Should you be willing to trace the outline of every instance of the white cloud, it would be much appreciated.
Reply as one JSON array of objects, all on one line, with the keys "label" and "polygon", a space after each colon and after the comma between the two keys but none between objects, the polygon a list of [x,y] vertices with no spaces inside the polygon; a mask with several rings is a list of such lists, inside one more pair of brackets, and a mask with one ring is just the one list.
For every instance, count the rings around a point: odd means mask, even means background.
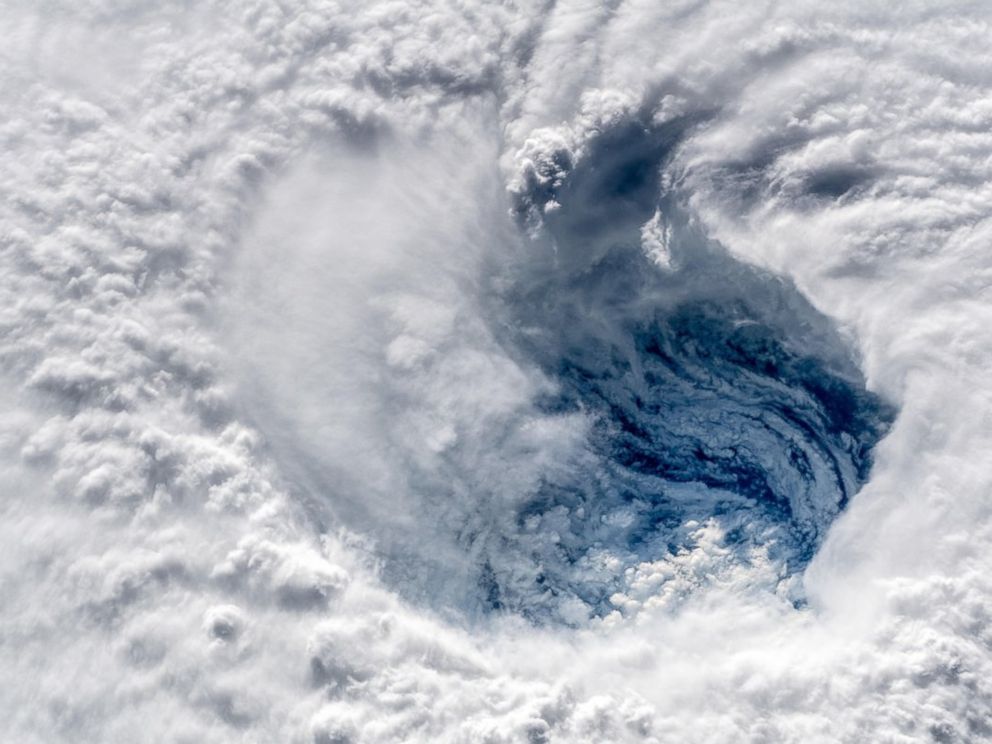
[{"label": "white cloud", "polygon": [[[228,1],[195,8],[184,2],[5,3],[0,105],[4,165],[0,188],[0,355],[6,382],[0,427],[4,497],[0,512],[0,665],[9,672],[0,707],[11,741],[864,741],[981,741],[990,735],[990,439],[988,259],[992,104],[988,9],[982,4],[801,3],[745,6],[729,2],[389,3]],[[739,257],[785,274],[856,343],[870,385],[900,404],[899,419],[877,449],[873,476],[836,521],[803,580],[810,608],[794,609],[797,578],[780,584],[776,559],[760,549],[742,564],[715,523],[689,525],[685,545],[645,560],[589,551],[579,563],[591,582],[625,576],[611,615],[595,616],[578,596],[558,600],[533,587],[538,567],[566,548],[577,506],[542,512],[540,536],[528,538],[516,511],[539,484],[588,472],[589,411],[548,412],[534,403],[557,393],[553,377],[506,338],[541,331],[539,313],[526,328],[499,303],[512,294],[539,311],[554,266],[585,277],[599,254],[546,239],[575,209],[574,179],[625,126],[679,132],[654,173],[699,229]],[[517,593],[578,627],[537,627],[517,617],[487,616],[474,604],[483,563]],[[653,200],[633,235],[659,263],[680,267],[672,228]],[[597,304],[573,324],[612,332]],[[507,215],[512,205],[536,239],[527,238]]]}]

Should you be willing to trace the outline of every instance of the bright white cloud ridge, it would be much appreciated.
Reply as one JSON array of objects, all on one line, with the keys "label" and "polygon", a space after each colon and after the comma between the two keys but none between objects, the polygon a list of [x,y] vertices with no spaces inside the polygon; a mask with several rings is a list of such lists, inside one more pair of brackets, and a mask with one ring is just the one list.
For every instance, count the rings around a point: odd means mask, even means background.
[{"label": "bright white cloud ridge", "polygon": [[391,742],[976,742],[992,740],[992,9],[985,2],[854,2],[353,0],[44,0],[0,0],[0,359],[4,384],[0,393],[0,740],[13,743],[100,742],[367,744]]}]

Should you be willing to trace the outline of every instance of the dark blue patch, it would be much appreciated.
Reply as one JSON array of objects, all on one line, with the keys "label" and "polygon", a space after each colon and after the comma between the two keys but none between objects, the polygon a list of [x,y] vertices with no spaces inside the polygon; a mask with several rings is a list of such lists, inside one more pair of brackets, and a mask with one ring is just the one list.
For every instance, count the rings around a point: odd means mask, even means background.
[{"label": "dark blue patch", "polygon": [[[515,343],[557,383],[557,393],[537,403],[547,416],[581,411],[592,419],[587,456],[573,474],[544,484],[520,511],[520,524],[537,519],[541,525],[521,547],[541,563],[543,584],[576,596],[601,611],[609,609],[607,600],[620,586],[620,580],[591,582],[577,564],[592,551],[604,549],[633,563],[658,559],[687,546],[685,524],[717,519],[728,528],[726,541],[745,561],[748,550],[762,544],[793,573],[802,569],[814,553],[828,526],[869,475],[872,449],[892,422],[895,410],[866,389],[856,366],[808,354],[790,331],[771,324],[768,313],[752,309],[746,298],[721,296],[732,288],[706,283],[721,300],[690,298],[671,306],[643,302],[652,289],[637,285],[655,269],[637,252],[618,250],[590,272],[554,289],[561,306],[546,295],[539,301],[546,333],[535,332],[533,325]],[[499,603],[540,619],[547,610],[526,593],[516,596],[503,592]],[[742,265],[744,285],[771,281],[774,296],[795,290]],[[818,315],[795,294],[789,299],[815,320]],[[606,277],[619,294],[607,293],[599,283]],[[553,531],[554,545],[542,541],[542,535]],[[626,514],[624,522],[609,521],[618,511]],[[837,336],[834,349],[845,348]],[[756,292],[758,302],[770,299]]]},{"label": "dark blue patch", "polygon": [[[610,610],[609,596],[624,587],[621,573],[596,572],[594,559],[605,551],[626,567],[691,548],[691,525],[716,520],[725,530],[724,543],[745,563],[751,550],[760,546],[790,574],[801,571],[814,554],[829,525],[869,476],[873,449],[895,418],[895,409],[868,390],[847,343],[789,282],[737,261],[695,229],[671,196],[659,198],[661,168],[678,140],[678,127],[655,130],[633,121],[599,141],[552,196],[562,205],[544,220],[551,251],[526,260],[511,290],[501,292],[504,343],[525,363],[539,366],[557,389],[536,403],[545,416],[584,413],[592,422],[584,453],[560,473],[549,477],[519,508],[517,535],[502,535],[485,580],[499,585],[499,605],[539,620],[554,619],[558,600],[578,597],[596,613]],[[658,209],[671,227],[674,271],[661,270],[640,250],[640,227]],[[850,188],[842,174],[814,186],[825,194]],[[521,561],[537,566],[533,583],[521,575]]]},{"label": "dark blue patch", "polygon": [[862,169],[854,167],[837,167],[820,170],[807,178],[805,186],[808,193],[814,196],[829,198],[839,198],[868,180],[868,174]]}]

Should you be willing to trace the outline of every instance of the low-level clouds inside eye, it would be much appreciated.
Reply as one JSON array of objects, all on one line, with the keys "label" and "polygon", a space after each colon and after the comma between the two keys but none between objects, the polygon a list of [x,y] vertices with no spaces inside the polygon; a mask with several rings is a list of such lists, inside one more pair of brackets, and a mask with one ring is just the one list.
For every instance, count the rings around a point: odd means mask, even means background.
[{"label": "low-level clouds inside eye", "polygon": [[701,741],[979,741],[990,737],[989,399],[990,75],[985,4],[775,3],[353,3],[226,0],[207,4],[126,2],[6,3],[0,97],[3,370],[0,656],[13,681],[0,695],[0,715],[12,741]]}]

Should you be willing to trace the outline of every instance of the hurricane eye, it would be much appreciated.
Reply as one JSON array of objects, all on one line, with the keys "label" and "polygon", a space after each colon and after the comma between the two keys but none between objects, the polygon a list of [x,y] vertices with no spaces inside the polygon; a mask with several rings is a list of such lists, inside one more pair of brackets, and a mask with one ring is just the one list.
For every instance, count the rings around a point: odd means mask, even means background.
[{"label": "hurricane eye", "polygon": [[[651,309],[635,296],[611,299],[609,315],[573,304],[589,290],[571,286],[564,306],[547,315],[548,335],[529,336],[526,348],[556,382],[556,393],[539,403],[548,416],[581,413],[592,422],[585,447],[566,468],[558,468],[520,508],[518,533],[502,540],[514,547],[490,558],[483,583],[493,608],[513,608],[539,619],[553,618],[562,596],[577,598],[595,614],[609,613],[627,592],[630,572],[642,566],[676,562],[699,548],[699,530],[707,525],[719,538],[722,564],[749,565],[757,554],[773,563],[775,579],[786,579],[805,568],[829,526],[869,475],[872,449],[892,421],[893,409],[866,388],[839,335],[829,335],[829,322],[806,304],[804,327],[813,326],[835,346],[822,356],[804,350],[789,317],[777,328],[768,307],[753,308],[742,300],[685,300],[672,307]],[[767,281],[766,301],[804,307],[795,289],[740,265],[738,278],[746,284]],[[520,556],[530,556],[534,569],[533,586],[499,578],[520,573]],[[618,261],[613,270],[621,273],[650,271],[633,255],[627,267]],[[626,286],[628,278],[617,277],[616,287]]]},{"label": "hurricane eye", "polygon": [[[596,143],[555,195],[557,206],[544,225],[553,262],[525,261],[519,288],[504,294],[505,343],[552,380],[554,390],[536,403],[545,416],[580,416],[589,423],[583,446],[545,474],[539,486],[519,504],[514,530],[503,529],[488,552],[480,587],[491,608],[511,609],[538,620],[560,620],[564,613],[602,615],[666,592],[685,593],[723,573],[733,573],[738,587],[751,581],[775,588],[804,570],[830,525],[869,476],[873,449],[894,420],[895,408],[868,390],[850,341],[788,281],[733,258],[722,246],[706,237],[684,211],[677,194],[660,194],[661,172],[679,133],[630,125]],[[645,223],[666,234],[666,263],[662,266],[644,245]],[[792,584],[793,600],[802,603],[802,592]],[[643,573],[651,574],[650,588],[641,587]],[[519,200],[540,199],[540,194],[524,194]]]}]

